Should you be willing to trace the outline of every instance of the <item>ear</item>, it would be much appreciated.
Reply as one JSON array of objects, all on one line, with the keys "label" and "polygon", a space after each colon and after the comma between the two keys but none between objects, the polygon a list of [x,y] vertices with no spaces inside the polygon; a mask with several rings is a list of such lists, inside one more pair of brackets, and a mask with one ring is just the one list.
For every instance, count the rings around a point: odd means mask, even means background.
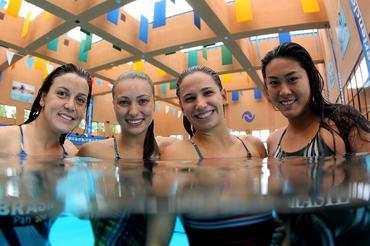
[{"label": "ear", "polygon": [[226,103],[227,101],[227,94],[225,89],[222,89],[221,91],[221,95],[223,99],[223,102]]},{"label": "ear", "polygon": [[45,95],[46,97],[45,93],[42,93],[41,95],[40,102],[39,103],[42,108],[45,106]]}]

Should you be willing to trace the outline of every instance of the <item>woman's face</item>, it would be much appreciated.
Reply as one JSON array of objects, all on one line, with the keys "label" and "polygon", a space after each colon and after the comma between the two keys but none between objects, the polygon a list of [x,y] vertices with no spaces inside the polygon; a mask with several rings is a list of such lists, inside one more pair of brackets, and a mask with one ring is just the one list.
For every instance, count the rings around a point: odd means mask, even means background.
[{"label": "woman's face", "polygon": [[115,96],[113,100],[116,117],[122,129],[122,131],[128,134],[136,136],[138,135],[145,134],[150,124],[152,123],[154,114],[154,97],[153,93],[152,88],[149,84],[149,82],[141,79],[136,78],[134,79],[126,79],[119,81],[115,89]]},{"label": "woman's face", "polygon": [[58,134],[68,133],[79,125],[81,121],[85,116],[89,91],[87,80],[74,73],[66,73],[54,79],[48,93],[42,95],[40,102],[41,108],[42,106],[41,116],[45,117],[52,130]]},{"label": "woman's face", "polygon": [[185,77],[180,86],[180,103],[183,113],[194,127],[198,130],[208,130],[218,125],[223,118],[223,105],[226,100],[226,92],[223,90],[221,91],[211,76],[203,72],[195,72]]},{"label": "woman's face", "polygon": [[306,72],[297,61],[287,58],[274,58],[266,67],[266,76],[265,81],[270,101],[283,115],[289,119],[292,119],[300,116],[308,111],[311,98],[310,82]]}]

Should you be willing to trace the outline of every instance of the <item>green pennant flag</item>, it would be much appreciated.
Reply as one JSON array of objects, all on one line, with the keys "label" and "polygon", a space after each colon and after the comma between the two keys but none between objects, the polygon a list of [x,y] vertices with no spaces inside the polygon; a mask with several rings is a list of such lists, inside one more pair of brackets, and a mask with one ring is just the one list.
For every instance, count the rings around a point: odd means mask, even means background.
[{"label": "green pennant flag", "polygon": [[87,62],[88,56],[88,51],[85,52],[84,49],[86,40],[81,40],[80,48],[79,53],[78,59],[83,62]]},{"label": "green pennant flag", "polygon": [[177,82],[173,81],[171,82],[170,83],[170,90],[176,89],[177,87],[176,83]]},{"label": "green pennant flag", "polygon": [[207,50],[207,48],[203,48],[202,52],[202,56],[206,61],[208,59]]},{"label": "green pennant flag", "polygon": [[54,39],[49,42],[48,43],[47,48],[50,50],[57,51],[58,45],[58,37]]},{"label": "green pennant flag", "polygon": [[222,53],[222,65],[227,65],[232,64],[232,57],[231,53],[227,47],[223,45],[222,47],[221,45]]},{"label": "green pennant flag", "polygon": [[197,66],[198,64],[198,52],[199,51],[196,50],[188,52],[188,67]]},{"label": "green pennant flag", "polygon": [[91,50],[92,42],[92,34],[90,33],[88,34],[86,34],[86,38],[84,44],[83,51],[86,52],[90,50]]},{"label": "green pennant flag", "polygon": [[163,83],[161,86],[161,92],[162,94],[166,94],[166,91],[167,87],[166,83]]}]

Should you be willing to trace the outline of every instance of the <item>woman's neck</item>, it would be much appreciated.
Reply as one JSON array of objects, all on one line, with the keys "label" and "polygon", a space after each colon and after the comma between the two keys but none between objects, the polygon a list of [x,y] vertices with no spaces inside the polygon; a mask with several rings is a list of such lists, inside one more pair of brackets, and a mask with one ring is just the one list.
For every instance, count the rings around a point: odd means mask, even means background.
[{"label": "woman's neck", "polygon": [[288,119],[289,123],[288,127],[290,131],[295,132],[303,132],[310,129],[312,125],[315,125],[320,123],[320,118],[316,115],[310,110],[307,110],[306,112],[298,117],[292,119]]},{"label": "woman's neck", "polygon": [[41,116],[37,118],[32,122],[28,124],[21,126],[27,128],[31,139],[37,139],[37,143],[45,148],[53,148],[60,145],[59,140],[60,134],[56,133],[50,129],[49,125],[45,123],[44,122]]},{"label": "woman's neck", "polygon": [[197,130],[193,138],[195,141],[202,145],[207,145],[211,144],[218,145],[222,145],[226,146],[230,144],[233,140],[233,138],[225,124],[221,124],[208,131],[205,131]]},{"label": "woman's neck", "polygon": [[138,149],[142,150],[143,149],[146,133],[145,133],[138,135],[132,135],[122,131],[117,140],[118,140],[119,145],[123,147],[123,149]]}]

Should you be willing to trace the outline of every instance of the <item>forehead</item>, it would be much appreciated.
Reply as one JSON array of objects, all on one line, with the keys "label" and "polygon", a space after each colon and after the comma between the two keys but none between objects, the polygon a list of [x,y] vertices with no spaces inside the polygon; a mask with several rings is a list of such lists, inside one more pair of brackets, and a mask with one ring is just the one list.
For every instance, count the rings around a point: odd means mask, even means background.
[{"label": "forehead", "polygon": [[299,71],[304,70],[302,66],[301,66],[299,62],[291,58],[280,57],[273,59],[266,67],[266,71],[267,75],[269,72],[280,72],[288,70],[294,70]]},{"label": "forehead", "polygon": [[194,72],[184,78],[180,86],[180,92],[183,92],[191,90],[199,90],[206,87],[217,88],[218,88],[215,81],[214,81],[212,76],[203,72]]},{"label": "forehead", "polygon": [[86,79],[85,79],[74,73],[67,73],[62,75],[55,78],[54,79],[51,87],[64,87],[70,90],[71,91],[75,91],[81,93],[88,94],[89,88]]},{"label": "forehead", "polygon": [[118,95],[133,95],[133,93],[138,94],[142,94],[153,95],[152,86],[148,83],[151,83],[147,81],[142,79],[136,78],[132,78],[134,79],[126,79],[119,81],[118,82],[115,89],[115,93]]}]

